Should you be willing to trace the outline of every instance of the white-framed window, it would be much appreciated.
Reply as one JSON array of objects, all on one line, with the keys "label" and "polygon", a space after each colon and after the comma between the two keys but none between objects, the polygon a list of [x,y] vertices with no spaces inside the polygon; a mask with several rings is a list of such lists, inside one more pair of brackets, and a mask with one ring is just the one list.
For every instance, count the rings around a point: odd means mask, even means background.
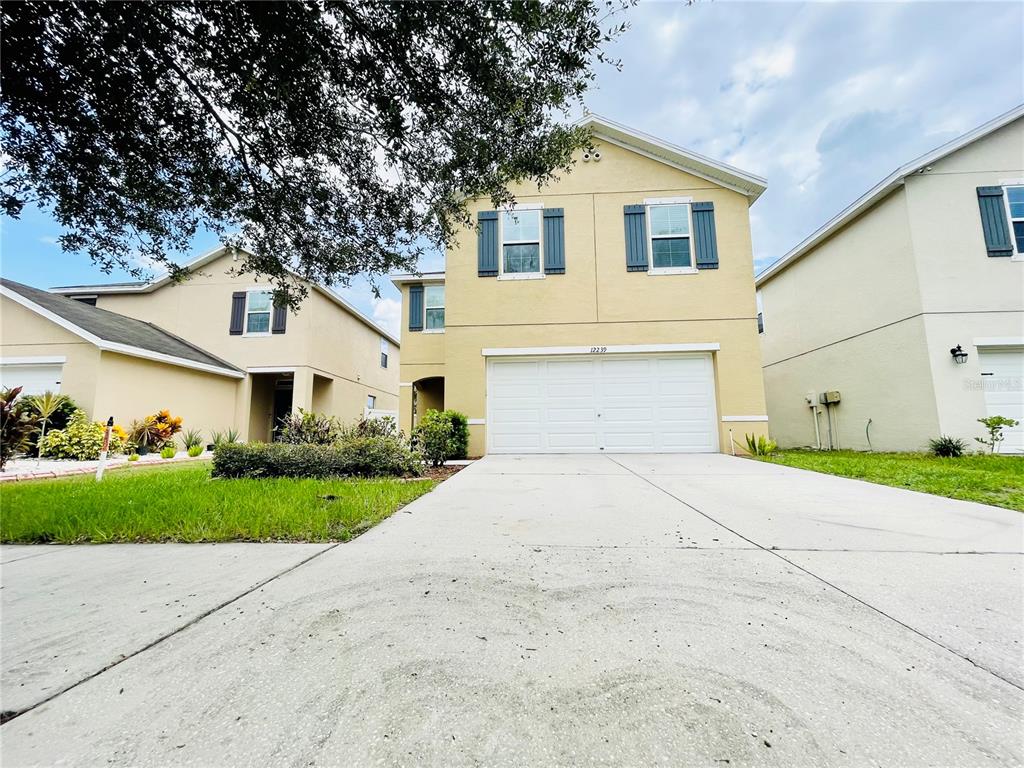
[{"label": "white-framed window", "polygon": [[1004,187],[1004,198],[1006,203],[1011,240],[1014,248],[1014,258],[1024,258],[1024,185],[1009,185]]},{"label": "white-framed window", "polygon": [[376,396],[370,393],[367,397],[367,402],[366,407],[370,410],[374,410],[376,403]]},{"label": "white-framed window", "polygon": [[692,222],[690,201],[648,201],[647,212],[650,261],[649,274],[682,274],[696,271],[692,243]]},{"label": "white-framed window", "polygon": [[501,247],[499,276],[509,278],[524,278],[543,277],[542,230],[543,208],[534,206],[519,206],[514,209],[502,210],[500,214],[500,227]]},{"label": "white-framed window", "polygon": [[380,338],[380,366],[385,369],[388,368],[389,344],[386,338]]},{"label": "white-framed window", "polygon": [[245,321],[245,335],[254,336],[271,335],[271,318],[273,294],[271,290],[256,289],[247,291],[246,298]]},{"label": "white-framed window", "polygon": [[443,332],[445,325],[445,285],[424,285],[424,331],[429,332]]},{"label": "white-framed window", "polygon": [[764,315],[762,295],[761,291],[756,291],[756,312],[758,333],[763,334],[765,329],[764,322]]}]

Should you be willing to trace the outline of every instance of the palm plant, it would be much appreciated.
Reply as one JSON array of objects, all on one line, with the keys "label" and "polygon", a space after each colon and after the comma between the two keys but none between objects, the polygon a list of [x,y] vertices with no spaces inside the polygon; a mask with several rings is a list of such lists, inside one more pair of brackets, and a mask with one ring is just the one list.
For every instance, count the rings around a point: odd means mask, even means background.
[{"label": "palm plant", "polygon": [[[38,415],[41,425],[40,430],[39,445],[41,446],[46,435],[47,424],[68,400],[67,396],[47,390],[42,395],[31,395],[26,398],[27,403]],[[41,462],[41,450],[37,459],[37,467]]]},{"label": "palm plant", "polygon": [[0,390],[0,470],[2,470],[11,456],[24,450],[28,444],[30,437],[36,428],[36,420],[34,414],[18,400],[23,387],[18,386],[13,388]]}]

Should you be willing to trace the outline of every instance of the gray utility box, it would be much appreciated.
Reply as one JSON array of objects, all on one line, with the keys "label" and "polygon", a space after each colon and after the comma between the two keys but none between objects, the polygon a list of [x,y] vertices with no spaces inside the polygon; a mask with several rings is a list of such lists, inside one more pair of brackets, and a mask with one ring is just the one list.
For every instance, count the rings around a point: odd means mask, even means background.
[{"label": "gray utility box", "polygon": [[825,404],[826,405],[839,403],[841,399],[840,392],[836,390],[822,392],[819,399],[821,404]]}]

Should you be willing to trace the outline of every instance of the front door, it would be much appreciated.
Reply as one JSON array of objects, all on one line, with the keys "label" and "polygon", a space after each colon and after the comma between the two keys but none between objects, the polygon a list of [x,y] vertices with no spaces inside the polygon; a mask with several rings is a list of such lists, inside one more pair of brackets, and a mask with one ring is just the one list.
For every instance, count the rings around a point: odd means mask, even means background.
[{"label": "front door", "polygon": [[288,416],[292,410],[293,394],[293,382],[290,378],[286,380],[278,380],[275,384],[273,403],[272,441],[277,441],[282,420]]}]

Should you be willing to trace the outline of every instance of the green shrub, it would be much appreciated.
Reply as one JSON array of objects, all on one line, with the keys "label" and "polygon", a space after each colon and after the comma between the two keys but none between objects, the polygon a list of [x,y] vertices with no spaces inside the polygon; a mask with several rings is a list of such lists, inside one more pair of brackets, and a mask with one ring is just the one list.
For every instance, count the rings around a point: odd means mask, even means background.
[{"label": "green shrub", "polygon": [[128,455],[127,460],[130,462],[134,462],[139,460],[140,458],[139,454],[135,453],[131,453],[133,454]]},{"label": "green shrub", "polygon": [[225,443],[214,448],[212,476],[225,478],[286,477],[323,478],[345,476],[367,477],[417,475],[421,470],[420,457],[404,441],[379,437],[351,438],[333,445],[274,443]]},{"label": "green shrub", "polygon": [[469,430],[468,419],[466,415],[460,412],[451,409],[447,409],[441,413],[451,420],[453,427],[452,442],[453,440],[453,454],[447,458],[459,459],[466,459],[468,454]]},{"label": "green shrub", "polygon": [[371,437],[379,437],[395,439],[404,441],[404,436],[400,431],[394,418],[389,416],[375,419],[368,418],[364,416],[352,425],[340,428],[338,439],[343,441],[356,438]]},{"label": "green shrub", "polygon": [[336,418],[325,415],[306,411],[300,408],[298,413],[292,413],[280,419],[277,441],[282,443],[297,444],[329,445],[337,441],[341,433],[341,427]]},{"label": "green shrub", "polygon": [[468,420],[465,415],[453,410],[438,411],[431,409],[424,414],[414,432],[414,440],[422,450],[427,460],[435,467],[443,465],[446,460],[456,458],[465,458],[468,447]]},{"label": "green shrub", "polygon": [[193,457],[199,456],[203,452],[204,448],[202,445],[192,445],[187,448],[187,452],[188,456]]},{"label": "green shrub", "polygon": [[[98,422],[90,422],[84,412],[79,409],[70,419],[66,427],[61,430],[50,430],[41,442],[41,452],[43,456],[61,459],[80,460],[93,460],[98,459],[106,426]],[[126,443],[119,429],[112,430],[108,453],[112,455],[124,452]]]},{"label": "green shrub", "polygon": [[929,449],[932,454],[938,457],[945,457],[949,458],[962,456],[967,449],[967,443],[961,439],[948,436],[941,436],[929,441]]},{"label": "green shrub", "polygon": [[212,431],[211,436],[211,441],[214,447],[228,443],[235,443],[239,442],[239,431],[233,428],[230,428],[222,432],[220,431]]},{"label": "green shrub", "polygon": [[[50,392],[46,392],[43,396],[30,396],[25,398],[27,409],[42,422],[42,410],[50,412],[45,423],[45,432],[52,430],[65,428],[73,414],[80,409],[71,398],[65,395],[54,395]],[[33,432],[24,453],[29,456],[38,456],[39,447],[38,443],[43,436],[43,426],[40,422],[40,429]],[[49,394],[52,398],[49,404],[45,401]]]},{"label": "green shrub", "polygon": [[24,452],[29,446],[31,438],[38,428],[38,420],[27,405],[25,398],[20,397],[22,387],[0,390],[0,471],[4,468],[7,462],[14,454]]},{"label": "green shrub", "polygon": [[203,442],[201,430],[196,430],[190,429],[182,432],[181,435],[182,444],[187,451],[191,451],[194,447],[199,447],[201,454]]},{"label": "green shrub", "polygon": [[1019,423],[1011,418],[996,415],[985,418],[980,418],[976,420],[988,430],[988,436],[984,438],[975,438],[976,442],[988,446],[993,454],[997,452],[999,444],[1003,441],[1003,433],[1002,431],[1004,427],[1016,427]]},{"label": "green shrub", "polygon": [[778,447],[776,442],[762,435],[756,438],[751,434],[746,434],[745,437],[748,451],[751,455],[758,456],[769,456],[776,452]]},{"label": "green shrub", "polygon": [[175,457],[177,450],[173,444],[168,445],[161,449],[160,454],[161,458],[166,459],[171,459]]}]

